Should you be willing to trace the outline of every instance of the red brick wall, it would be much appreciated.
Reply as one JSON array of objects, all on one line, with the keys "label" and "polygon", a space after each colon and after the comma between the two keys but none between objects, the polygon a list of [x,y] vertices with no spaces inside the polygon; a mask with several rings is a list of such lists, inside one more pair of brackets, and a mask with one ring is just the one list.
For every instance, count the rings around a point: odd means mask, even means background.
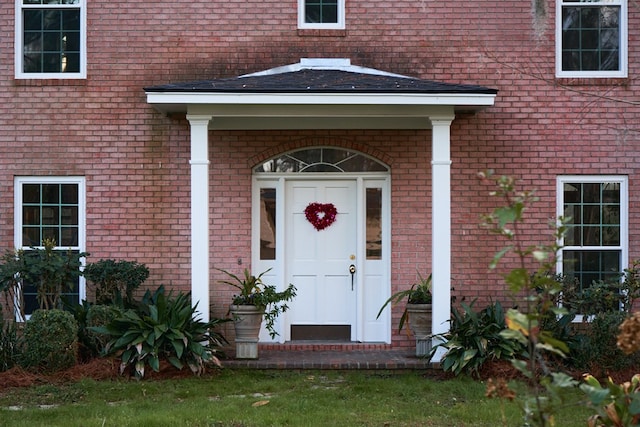
[{"label": "red brick wall", "polygon": [[[475,177],[478,171],[489,168],[521,178],[525,188],[537,188],[540,201],[529,212],[528,238],[535,243],[547,232],[546,224],[555,214],[555,179],[558,174],[625,174],[630,176],[630,257],[639,258],[639,186],[636,176],[640,155],[637,95],[638,45],[640,12],[633,1],[629,6],[629,78],[613,80],[571,80],[554,78],[554,1],[545,1],[546,15],[533,15],[530,2],[504,1],[394,2],[347,0],[346,31],[297,31],[296,2],[181,0],[88,2],[88,79],[67,81],[14,80],[13,55],[14,2],[0,3],[0,106],[0,249],[13,246],[13,178],[18,175],[84,175],[87,181],[87,248],[93,260],[110,257],[142,261],[152,269],[149,285],[166,284],[186,290],[190,288],[189,185],[189,124],[182,118],[163,117],[145,102],[143,87],[163,83],[237,75],[300,61],[300,57],[347,57],[352,63],[427,79],[478,84],[500,90],[494,106],[479,114],[458,116],[452,126],[453,252],[453,284],[458,298],[497,298],[505,289],[499,275],[487,271],[488,260],[502,244],[478,226],[480,215],[491,210],[499,202],[488,197],[489,188]],[[428,272],[430,261],[430,185],[430,132],[334,132],[211,132],[211,265],[234,266],[238,258],[250,262],[250,167],[259,154],[286,149],[314,137],[332,137],[335,144],[354,145],[392,165],[393,251],[392,279],[394,288],[415,280],[415,271]],[[220,313],[222,304],[214,300],[214,307]],[[213,273],[212,288],[219,277]]]}]

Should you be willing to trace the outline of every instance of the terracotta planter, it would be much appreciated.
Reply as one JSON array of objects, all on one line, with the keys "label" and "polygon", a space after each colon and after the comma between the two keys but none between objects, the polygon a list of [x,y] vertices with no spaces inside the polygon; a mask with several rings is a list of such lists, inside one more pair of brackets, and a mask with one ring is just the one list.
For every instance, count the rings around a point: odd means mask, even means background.
[{"label": "terracotta planter", "polygon": [[406,309],[407,310],[409,326],[416,339],[416,356],[427,356],[431,350],[432,344],[432,304],[407,304]]},{"label": "terracotta planter", "polygon": [[264,313],[264,309],[251,305],[230,305],[230,312],[233,317],[236,336],[235,338],[236,350],[236,358],[241,359],[258,359],[258,345],[259,335]]}]

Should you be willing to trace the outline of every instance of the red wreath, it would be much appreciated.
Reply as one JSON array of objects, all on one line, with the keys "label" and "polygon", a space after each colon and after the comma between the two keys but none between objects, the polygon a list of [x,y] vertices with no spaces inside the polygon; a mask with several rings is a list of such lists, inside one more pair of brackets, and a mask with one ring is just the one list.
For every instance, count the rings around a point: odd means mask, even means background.
[{"label": "red wreath", "polygon": [[306,207],[304,212],[307,219],[314,227],[318,231],[322,230],[328,227],[336,220],[337,210],[335,206],[331,203],[324,204],[315,202],[313,202]]}]

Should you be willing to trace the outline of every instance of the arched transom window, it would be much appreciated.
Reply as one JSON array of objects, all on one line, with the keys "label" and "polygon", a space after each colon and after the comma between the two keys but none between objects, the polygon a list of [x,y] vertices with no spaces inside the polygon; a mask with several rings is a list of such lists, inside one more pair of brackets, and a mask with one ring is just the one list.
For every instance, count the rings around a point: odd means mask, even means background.
[{"label": "arched transom window", "polygon": [[361,153],[338,148],[322,147],[316,147],[312,148],[306,148],[286,153],[262,163],[253,169],[255,173],[277,173],[332,172],[336,173],[345,172],[389,172],[388,167],[382,163]]}]

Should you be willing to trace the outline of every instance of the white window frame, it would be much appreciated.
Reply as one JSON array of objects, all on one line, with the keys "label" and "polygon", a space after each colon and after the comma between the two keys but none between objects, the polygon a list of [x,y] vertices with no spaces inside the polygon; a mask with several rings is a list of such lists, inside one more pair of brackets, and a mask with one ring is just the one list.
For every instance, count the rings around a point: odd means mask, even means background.
[{"label": "white window frame", "polygon": [[[24,4],[24,0],[15,0],[15,39],[14,43],[15,55],[15,79],[85,79],[87,75],[87,21],[86,0],[80,0],[75,4]],[[23,72],[24,51],[23,12],[26,9],[80,9],[80,71],[76,73],[59,72],[53,73],[27,73]]]},{"label": "white window frame", "polygon": [[[627,4],[628,0],[586,0],[576,1],[556,0],[556,77],[563,78],[626,78],[628,74],[628,19]],[[563,6],[571,6],[575,7],[584,6],[620,6],[620,45],[619,70],[611,71],[597,71],[593,70],[581,71],[563,71],[562,66],[562,10]]]},{"label": "white window frame", "polygon": [[[575,175],[557,176],[557,183],[556,192],[557,198],[556,205],[557,209],[556,213],[558,217],[564,216],[564,183],[595,183],[614,182],[620,184],[620,246],[564,246],[564,241],[562,240],[558,243],[562,248],[557,255],[556,273],[563,274],[563,250],[620,250],[620,274],[627,268],[629,248],[629,207],[628,184],[628,176],[616,175],[595,175],[591,176]],[[578,316],[575,320],[582,321],[582,316]]]},{"label": "white window frame", "polygon": [[305,22],[305,0],[298,0],[298,29],[345,29],[345,6],[346,0],[338,0],[338,18],[336,23],[309,23]]},{"label": "white window frame", "polygon": [[[22,177],[16,177],[14,181],[14,244],[16,249],[31,249],[29,245],[24,245],[22,232],[23,218],[22,211],[23,189],[23,184],[76,184],[78,187],[78,246],[56,246],[55,250],[76,250],[81,253],[86,251],[86,182],[84,177],[79,176],[57,177],[24,176]],[[86,281],[82,275],[79,279],[79,302],[86,299]],[[81,262],[84,267],[85,261],[82,257]],[[31,317],[27,314],[27,318]]]}]

